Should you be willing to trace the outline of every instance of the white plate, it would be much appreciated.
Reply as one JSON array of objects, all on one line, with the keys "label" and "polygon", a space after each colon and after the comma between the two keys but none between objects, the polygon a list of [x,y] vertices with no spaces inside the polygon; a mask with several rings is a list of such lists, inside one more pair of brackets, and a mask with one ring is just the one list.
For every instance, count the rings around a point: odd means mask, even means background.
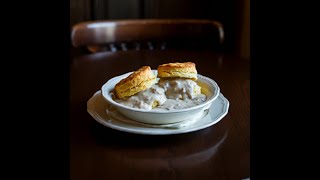
[{"label": "white plate", "polygon": [[87,102],[87,110],[90,115],[98,122],[105,126],[121,131],[138,134],[155,135],[160,135],[179,134],[184,133],[191,132],[203,129],[213,125],[217,123],[228,113],[229,105],[229,101],[220,93],[217,99],[213,101],[209,111],[205,111],[201,118],[188,121],[188,122],[177,123],[168,125],[150,125],[137,122],[129,119],[123,116],[101,96],[101,91],[97,91]]}]

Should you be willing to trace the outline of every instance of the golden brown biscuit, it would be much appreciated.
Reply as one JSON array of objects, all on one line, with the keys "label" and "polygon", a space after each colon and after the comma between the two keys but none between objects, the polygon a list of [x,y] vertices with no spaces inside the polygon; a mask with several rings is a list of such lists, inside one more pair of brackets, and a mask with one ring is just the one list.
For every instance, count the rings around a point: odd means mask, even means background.
[{"label": "golden brown biscuit", "polygon": [[131,74],[126,78],[122,79],[120,82],[115,85],[115,91],[118,98],[122,98],[131,96],[139,92],[148,88],[154,84],[156,83],[156,77],[149,66],[144,66],[139,69]]},{"label": "golden brown biscuit", "polygon": [[196,68],[195,63],[191,62],[187,62],[183,63],[175,62],[177,63],[171,63],[159,65],[157,69],[158,71],[158,77],[161,78],[189,78],[193,80],[197,80],[197,72]]}]

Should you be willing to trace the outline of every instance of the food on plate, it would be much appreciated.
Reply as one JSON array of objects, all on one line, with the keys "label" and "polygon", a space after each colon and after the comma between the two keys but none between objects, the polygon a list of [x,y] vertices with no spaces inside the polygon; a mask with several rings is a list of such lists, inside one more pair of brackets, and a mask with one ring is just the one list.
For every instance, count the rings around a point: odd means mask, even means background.
[{"label": "food on plate", "polygon": [[122,98],[129,97],[135,94],[148,88],[154,84],[156,83],[156,77],[149,66],[144,66],[139,69],[131,74],[126,78],[122,79],[119,83],[116,84],[115,89],[116,94],[118,98]]},{"label": "food on plate", "polygon": [[139,69],[117,83],[115,87],[116,94],[115,101],[126,106],[139,109],[150,110],[155,110],[159,111],[168,110],[183,109],[195,106],[204,103],[206,100],[206,95],[201,93],[201,88],[197,83],[197,71],[194,63],[190,62],[180,63],[171,63],[159,65],[157,69],[158,71],[157,79],[149,66],[145,66]]},{"label": "food on plate", "polygon": [[197,80],[197,72],[196,68],[195,63],[191,62],[187,62],[183,63],[175,62],[177,63],[170,63],[159,65],[157,69],[158,71],[158,77],[161,78],[189,78],[195,80]]}]

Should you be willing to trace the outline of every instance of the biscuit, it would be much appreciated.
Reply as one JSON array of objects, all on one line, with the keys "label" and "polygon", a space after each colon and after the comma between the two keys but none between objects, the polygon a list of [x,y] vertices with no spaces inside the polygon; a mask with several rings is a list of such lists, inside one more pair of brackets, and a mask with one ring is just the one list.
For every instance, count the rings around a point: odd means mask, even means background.
[{"label": "biscuit", "polygon": [[175,63],[171,63],[159,65],[157,69],[158,71],[158,77],[161,78],[186,78],[194,80],[197,80],[197,72],[196,68],[195,63],[191,62],[187,62],[181,63],[177,62]]},{"label": "biscuit", "polygon": [[126,78],[122,79],[120,82],[115,85],[115,91],[118,98],[122,98],[129,97],[135,94],[148,88],[154,84],[156,83],[156,77],[149,66],[144,66],[139,69],[131,74]]}]

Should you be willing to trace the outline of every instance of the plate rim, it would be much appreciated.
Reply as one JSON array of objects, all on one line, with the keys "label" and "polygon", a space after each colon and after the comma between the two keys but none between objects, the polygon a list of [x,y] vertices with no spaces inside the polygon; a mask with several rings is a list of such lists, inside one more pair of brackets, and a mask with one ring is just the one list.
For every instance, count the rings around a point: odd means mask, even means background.
[{"label": "plate rim", "polygon": [[[215,101],[220,98],[221,98],[224,105],[223,107],[223,111],[216,119],[209,123],[202,126],[197,126],[193,128],[189,129],[182,130],[180,129],[173,129],[169,132],[165,131],[152,131],[152,129],[161,129],[159,128],[142,127],[148,129],[148,131],[143,131],[131,128],[128,128],[108,123],[108,120],[100,120],[103,119],[98,113],[95,113],[90,110],[88,106],[89,101],[93,99],[99,92],[101,96],[101,98],[103,98],[100,90],[96,92],[95,92],[93,96],[88,100],[87,105],[87,112],[91,115],[94,120],[103,125],[112,129],[120,131],[134,134],[147,135],[167,135],[182,134],[201,130],[214,125],[221,121],[227,114],[229,110],[230,103],[226,97],[220,92],[218,96],[214,101]],[[105,99],[103,99],[104,101],[109,104]],[[133,127],[135,125],[129,124]],[[115,119],[117,120],[115,121],[121,121],[119,120]],[[122,122],[120,123],[124,123],[126,122]],[[109,116],[111,115],[106,114]]]}]

